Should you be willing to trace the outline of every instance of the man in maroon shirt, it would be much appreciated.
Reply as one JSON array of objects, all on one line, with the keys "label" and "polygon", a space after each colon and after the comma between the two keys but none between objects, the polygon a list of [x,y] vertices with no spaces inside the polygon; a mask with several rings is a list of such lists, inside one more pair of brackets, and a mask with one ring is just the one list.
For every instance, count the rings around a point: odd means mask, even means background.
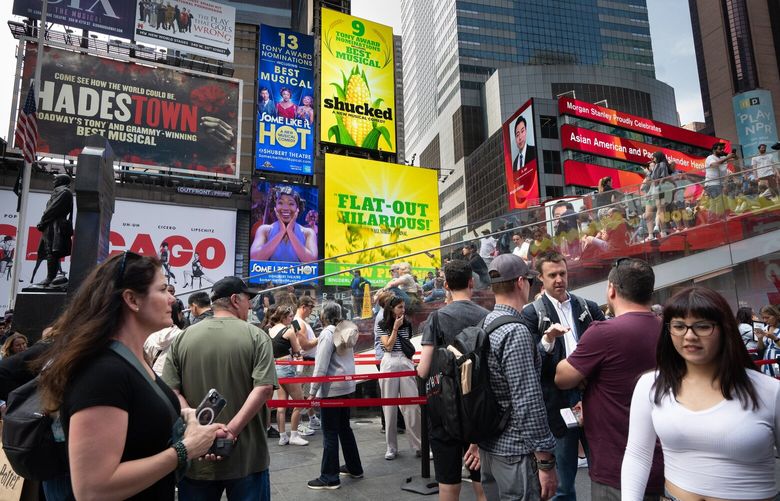
[{"label": "man in maroon shirt", "polygon": [[[608,276],[607,301],[615,315],[614,319],[592,323],[572,353],[557,365],[555,383],[561,389],[573,388],[584,382],[587,384],[583,400],[583,418],[586,438],[590,446],[589,462],[591,482],[591,498],[603,501],[620,501],[620,473],[628,435],[630,405],[634,387],[640,375],[656,368],[655,352],[661,329],[661,320],[650,311],[654,282],[654,274],[651,266],[643,260],[624,258],[614,264]],[[660,445],[656,445],[653,463],[644,501],[657,500],[663,493],[663,459]]]}]

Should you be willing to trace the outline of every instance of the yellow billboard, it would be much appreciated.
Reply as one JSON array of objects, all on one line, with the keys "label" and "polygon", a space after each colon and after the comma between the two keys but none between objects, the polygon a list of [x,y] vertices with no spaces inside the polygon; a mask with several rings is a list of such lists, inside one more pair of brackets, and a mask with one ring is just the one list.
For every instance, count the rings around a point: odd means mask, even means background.
[{"label": "yellow billboard", "polygon": [[343,145],[390,152],[396,152],[395,109],[395,93],[392,28],[335,11],[322,8],[320,93],[322,98],[320,118],[321,141]]},{"label": "yellow billboard", "polygon": [[[362,270],[362,275],[375,287],[384,285],[390,278],[389,269],[392,262],[408,262],[412,267],[412,273],[420,279],[440,264],[439,206],[438,201],[437,171],[422,168],[330,154],[325,155],[325,188],[323,192],[325,216],[325,273],[329,274],[361,265],[387,260],[392,261]],[[325,285],[349,285],[353,277],[348,272],[325,278]],[[409,257],[402,256],[430,249],[434,251]],[[337,256],[365,249],[366,251],[344,257]],[[424,235],[409,242],[405,240]]]}]

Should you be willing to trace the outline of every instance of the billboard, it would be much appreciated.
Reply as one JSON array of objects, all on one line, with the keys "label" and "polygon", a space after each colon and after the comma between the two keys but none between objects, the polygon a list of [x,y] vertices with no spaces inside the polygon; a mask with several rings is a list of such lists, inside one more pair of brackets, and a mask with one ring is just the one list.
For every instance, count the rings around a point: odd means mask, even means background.
[{"label": "billboard", "polygon": [[335,11],[322,8],[321,60],[321,93],[320,141],[387,152],[396,152],[394,59],[392,28]]},{"label": "billboard", "polygon": [[565,160],[563,165],[564,169],[564,181],[565,185],[574,185],[588,187],[597,187],[599,180],[606,176],[612,178],[612,185],[613,189],[634,187],[638,189],[644,178],[641,174],[624,170],[606,167],[598,165],[571,160]]},{"label": "billboard", "polygon": [[748,158],[758,155],[758,144],[765,144],[769,147],[778,141],[778,136],[771,91],[758,89],[736,94],[732,99],[737,133],[744,157]]},{"label": "billboard", "polygon": [[[47,23],[61,24],[67,26],[106,34],[111,36],[129,39],[133,39],[133,28],[135,17],[135,2],[124,0],[68,0],[67,2],[59,1],[48,1],[46,19]],[[19,16],[40,20],[43,0],[14,0],[12,14]]]},{"label": "billboard", "polygon": [[[440,240],[438,190],[438,174],[435,170],[330,154],[326,154],[324,202],[326,239],[325,248],[325,274],[331,273],[431,249],[437,250],[401,259],[412,265],[414,275],[422,276],[440,264],[439,250]],[[390,278],[389,262],[362,269],[362,275],[375,287],[384,285]],[[349,285],[352,279],[351,274],[343,273],[325,279],[325,285]],[[339,256],[364,249],[371,250],[344,257]],[[403,240],[420,237],[410,241]]]},{"label": "billboard", "polygon": [[258,71],[257,119],[256,169],[295,174],[313,175],[314,128],[313,55],[314,44],[313,37],[286,29],[261,25]]},{"label": "billboard", "polygon": [[319,218],[318,207],[318,188],[311,186],[296,185],[259,180],[252,187],[251,219],[250,276],[249,283],[262,283],[271,281],[277,284],[313,279],[318,276],[320,255],[318,247]]},{"label": "billboard", "polygon": [[[236,211],[116,200],[115,211],[111,223],[109,250],[112,254],[127,250],[146,255],[157,255],[165,242],[169,253],[169,259],[165,271],[170,277],[170,283],[175,284],[178,293],[209,286],[215,281],[226,276],[235,274],[235,239]],[[26,250],[21,270],[19,287],[42,281],[46,275],[46,265],[44,261],[33,277],[41,234],[35,226],[43,212],[50,194],[31,192],[27,207],[29,211]],[[5,259],[15,247],[17,228],[16,196],[11,190],[0,190],[0,248]],[[7,309],[10,292],[10,259],[6,262],[0,261],[0,311]],[[66,257],[61,264],[63,271],[68,272],[70,264],[70,257]]]},{"label": "billboard", "polygon": [[206,0],[177,0],[165,3],[151,0],[135,0],[137,17],[134,32],[135,42],[164,46],[174,50],[205,57],[231,62],[233,58],[235,34],[235,8],[222,3]]},{"label": "billboard", "polygon": [[505,171],[508,193],[509,210],[526,208],[537,203],[539,198],[539,187],[538,164],[534,127],[533,101],[528,99],[502,126],[504,149]]},{"label": "billboard", "polygon": [[727,146],[728,151],[730,148],[730,142],[726,140],[717,138],[665,123],[633,115],[587,102],[561,96],[558,101],[559,113],[619,127],[652,136],[663,138],[693,146],[709,151],[716,142],[724,142]]},{"label": "billboard", "polygon": [[[162,167],[180,171],[212,173],[238,178],[239,172],[241,82],[237,80],[212,77],[99,57],[45,46],[37,117],[39,131],[38,152],[76,158],[80,152],[88,135],[101,134],[111,142],[116,161],[129,166]],[[34,69],[37,52],[35,44],[27,43],[21,97],[25,97]]]},{"label": "billboard", "polygon": [[566,124],[561,127],[561,137],[562,149],[579,151],[599,156],[619,159],[627,162],[646,165],[652,158],[653,152],[662,151],[669,161],[675,162],[678,170],[689,172],[703,172],[704,168],[705,158],[688,155],[677,151],[653,145]]}]

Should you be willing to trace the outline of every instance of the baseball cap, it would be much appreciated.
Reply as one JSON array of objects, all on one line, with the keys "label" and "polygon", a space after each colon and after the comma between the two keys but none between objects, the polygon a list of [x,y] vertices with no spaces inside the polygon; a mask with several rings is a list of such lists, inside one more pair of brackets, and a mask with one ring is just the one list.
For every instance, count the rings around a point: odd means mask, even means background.
[{"label": "baseball cap", "polygon": [[212,301],[222,298],[227,298],[234,294],[244,293],[250,296],[250,299],[254,298],[258,293],[256,290],[249,289],[244,281],[237,277],[230,276],[219,280],[213,284],[211,298]]},{"label": "baseball cap", "polygon": [[489,267],[489,272],[497,272],[497,277],[491,277],[491,283],[498,283],[513,280],[522,277],[529,279],[533,279],[539,275],[536,271],[530,269],[526,263],[519,257],[513,254],[501,254],[492,260]]}]

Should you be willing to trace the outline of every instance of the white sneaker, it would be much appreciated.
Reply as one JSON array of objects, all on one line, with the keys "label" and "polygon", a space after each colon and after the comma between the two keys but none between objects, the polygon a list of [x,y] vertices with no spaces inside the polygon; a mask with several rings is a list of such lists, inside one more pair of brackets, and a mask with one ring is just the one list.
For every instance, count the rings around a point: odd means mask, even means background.
[{"label": "white sneaker", "polygon": [[397,451],[392,449],[388,449],[384,457],[387,460],[394,460],[397,456]]},{"label": "white sneaker", "polygon": [[588,468],[588,462],[587,458],[578,458],[578,468]]},{"label": "white sneaker", "polygon": [[282,433],[281,435],[280,433],[279,445],[282,446],[286,445],[291,442],[290,441],[290,437],[286,434],[288,433]]},{"label": "white sneaker", "polygon": [[298,428],[298,433],[303,436],[310,436],[316,433],[315,432],[315,431],[309,427],[308,427],[304,425],[299,425]]},{"label": "white sneaker", "polygon": [[321,429],[321,424],[320,420],[317,416],[313,416],[309,419],[308,424],[308,428],[312,429],[313,430],[317,430]]},{"label": "white sneaker", "polygon": [[299,435],[297,434],[293,435],[289,438],[289,444],[293,445],[304,446],[308,445],[309,443],[310,442],[304,439]]}]

